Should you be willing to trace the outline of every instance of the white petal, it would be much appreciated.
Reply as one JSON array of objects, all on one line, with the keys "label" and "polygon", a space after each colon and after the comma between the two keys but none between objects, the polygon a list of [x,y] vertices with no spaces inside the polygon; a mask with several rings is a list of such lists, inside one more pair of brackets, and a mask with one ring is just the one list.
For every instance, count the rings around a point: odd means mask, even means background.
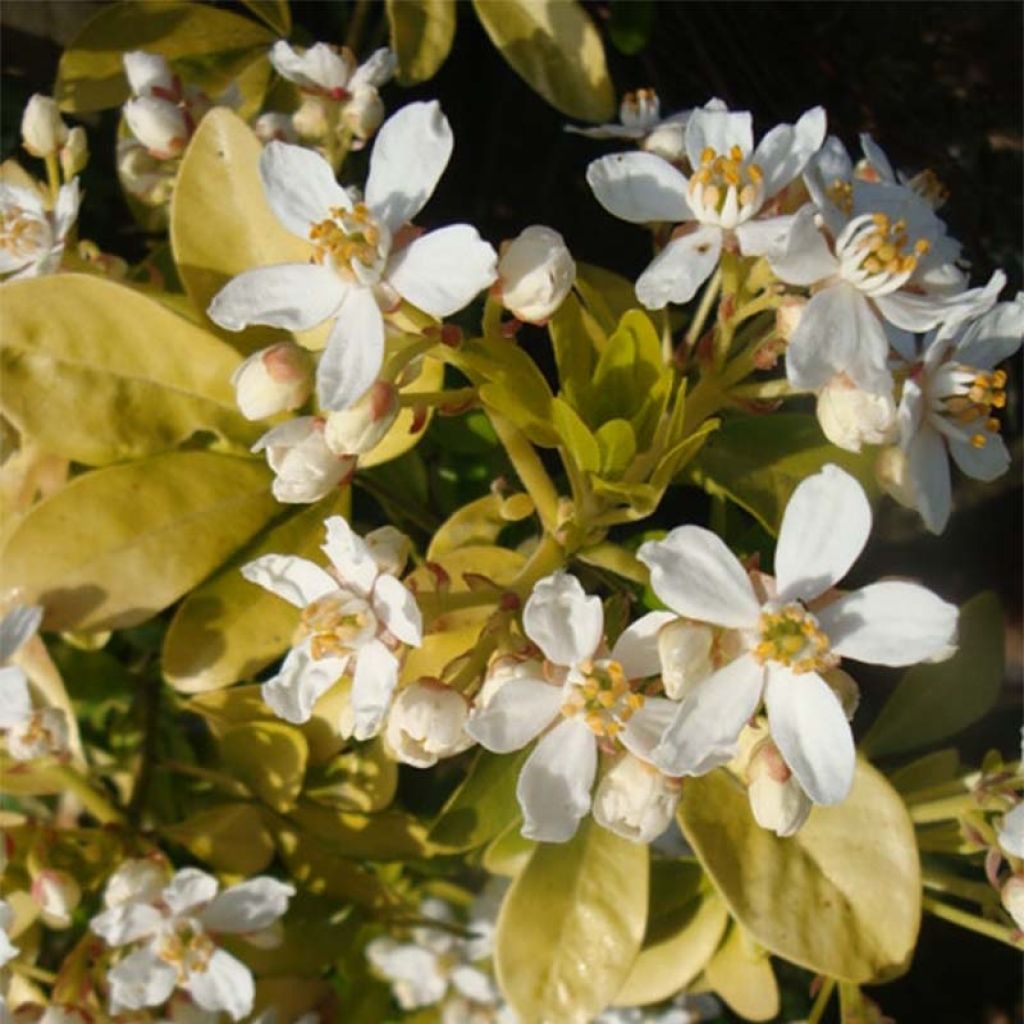
[{"label": "white petal", "polygon": [[370,594],[378,575],[378,566],[371,550],[360,536],[353,531],[349,523],[342,516],[332,516],[325,521],[326,539],[322,549],[329,559],[342,582],[366,597]]},{"label": "white petal", "polygon": [[378,304],[371,289],[353,285],[348,290],[336,312],[337,318],[317,369],[317,395],[323,408],[329,410],[343,410],[357,401],[373,384],[381,370],[384,351],[384,323]]},{"label": "white petal", "polygon": [[394,75],[397,64],[396,55],[387,47],[381,47],[374,51],[366,61],[358,67],[350,82],[350,91],[354,92],[361,87],[370,86],[379,88],[388,82]]},{"label": "white petal", "polygon": [[473,1002],[485,1005],[489,1005],[497,1002],[498,996],[493,983],[486,973],[476,968],[465,965],[459,965],[451,973],[451,983],[460,993]]},{"label": "white petal", "polygon": [[422,615],[411,591],[393,576],[385,573],[377,577],[373,592],[373,606],[375,614],[381,619],[388,630],[399,640],[406,644],[418,647],[422,641]]},{"label": "white petal", "polygon": [[506,753],[522,748],[557,718],[562,701],[562,692],[560,687],[535,679],[513,678],[504,684],[484,707],[477,707],[471,714],[465,728],[467,733],[487,749],[497,753]]},{"label": "white petal", "polygon": [[292,724],[302,724],[309,720],[316,702],[344,673],[348,664],[348,657],[311,658],[308,642],[302,646],[291,650],[285,658],[278,675],[264,683],[261,688],[261,696],[276,716]]},{"label": "white petal", "polygon": [[454,142],[450,124],[436,101],[411,103],[398,111],[381,126],[371,154],[369,173],[366,186],[366,203],[376,216],[383,220],[392,233],[415,217],[431,196],[449,160]]},{"label": "white petal", "polygon": [[197,1004],[205,1010],[226,1012],[235,1022],[251,1012],[254,998],[254,983],[250,970],[233,956],[218,948],[213,954],[204,970],[191,972],[184,986]]},{"label": "white petal", "polygon": [[690,115],[686,130],[686,151],[692,167],[700,166],[702,152],[707,148],[713,148],[717,154],[727,156],[734,145],[739,147],[744,157],[748,156],[753,148],[752,118],[749,112],[730,112],[718,101],[712,101],[703,108],[696,108]]},{"label": "white petal", "polygon": [[784,514],[775,556],[775,572],[779,600],[785,602],[796,600],[808,601],[822,594],[844,577],[864,548],[871,530],[872,516],[870,505],[862,487],[851,475],[829,463],[818,473],[802,481],[792,494]]},{"label": "white petal", "polygon": [[664,159],[653,154],[635,152],[609,155],[594,161],[587,168],[586,177],[599,203],[614,216],[633,223],[649,223],[660,222],[677,223],[694,218],[686,198],[687,182],[685,176]]},{"label": "white petal", "polygon": [[740,732],[760,703],[765,671],[748,652],[696,685],[679,707],[675,717],[650,758],[658,768],[670,775],[701,775],[733,758]]},{"label": "white petal", "polygon": [[465,307],[482,291],[490,286],[496,278],[497,255],[491,245],[480,238],[475,228],[465,224],[457,224],[422,235],[394,255],[385,273],[387,281],[402,297],[420,309],[436,317],[447,316]]},{"label": "white petal", "polygon": [[6,664],[23,644],[38,631],[44,612],[43,607],[30,605],[16,605],[0,621],[0,665]]},{"label": "white petal", "polygon": [[300,85],[331,91],[343,89],[349,84],[353,61],[345,59],[347,50],[340,53],[325,43],[317,43],[300,54],[295,51],[283,40],[278,40],[271,49],[269,55],[273,68],[285,78]]},{"label": "white petal", "polygon": [[974,479],[989,482],[1006,473],[1011,463],[1011,458],[1004,441],[998,434],[985,434],[986,440],[984,445],[976,448],[971,443],[949,438],[949,453],[962,472]]},{"label": "white petal", "polygon": [[884,317],[897,326],[910,331],[920,332],[930,330],[949,319],[961,319],[974,311],[980,297],[986,294],[984,286],[950,295],[918,294],[902,290],[876,297],[874,302]]},{"label": "white petal", "polygon": [[658,633],[661,628],[677,618],[670,612],[649,612],[630,625],[619,637],[611,653],[611,658],[620,663],[628,679],[639,679],[660,674],[661,670],[658,641]]},{"label": "white petal", "polygon": [[175,88],[174,75],[167,61],[163,56],[142,51],[133,51],[122,54],[123,67],[132,93],[137,96],[149,94],[155,87],[170,92]]},{"label": "white petal", "polygon": [[832,649],[841,656],[870,663],[893,666],[911,665],[934,656],[956,645],[958,610],[922,586],[904,581],[882,581],[846,595],[821,610],[816,617],[832,642]]},{"label": "white petal", "polygon": [[354,734],[357,740],[368,739],[379,732],[391,703],[398,676],[398,660],[380,641],[373,640],[357,652],[351,696],[351,703],[354,714]]},{"label": "white petal", "polygon": [[692,298],[700,286],[711,274],[718,262],[722,243],[722,229],[715,225],[703,225],[696,230],[671,240],[646,269],[636,283],[636,296],[647,309],[662,309],[668,302],[685,303]]},{"label": "white petal", "polygon": [[222,328],[229,331],[239,331],[252,324],[259,324],[291,330],[307,330],[336,315],[346,296],[346,286],[334,272],[326,267],[305,263],[259,267],[245,272],[230,280],[213,299],[206,314]]},{"label": "white petal", "polygon": [[339,588],[337,582],[324,570],[308,560],[294,556],[269,554],[248,563],[240,569],[243,577],[282,598],[300,609]]},{"label": "white petal", "polygon": [[956,344],[956,358],[961,362],[983,369],[991,369],[1017,352],[1024,338],[1024,294],[1019,294],[1014,301],[1000,303],[967,327]]},{"label": "white petal", "polygon": [[925,421],[907,449],[907,470],[917,508],[926,527],[934,534],[941,534],[948,523],[952,505],[952,491],[948,452],[944,439]]},{"label": "white petal", "polygon": [[836,804],[845,799],[852,785],[855,765],[855,752],[851,730],[840,701],[828,685],[814,672],[797,674],[780,665],[772,664],[768,667],[765,700],[771,734],[786,762],[811,800],[819,804]]},{"label": "white petal", "polygon": [[1024,858],[1024,803],[1019,803],[1010,811],[1004,815],[998,837],[999,844],[1005,853],[1018,858]]},{"label": "white petal", "polygon": [[295,895],[294,887],[269,877],[262,876],[240,883],[219,894],[201,914],[203,927],[214,932],[248,933],[267,928],[285,914],[290,898]]},{"label": "white petal", "polygon": [[586,725],[580,721],[566,720],[541,739],[523,766],[517,784],[517,798],[524,815],[522,834],[526,838],[546,842],[564,842],[571,839],[590,807],[590,793],[596,772],[597,750],[595,737]]},{"label": "white petal", "polygon": [[884,393],[893,386],[887,365],[888,342],[881,324],[868,301],[856,288],[844,283],[827,286],[813,297],[803,311],[799,324],[790,341],[786,353],[787,377],[792,385],[802,390],[819,390],[837,373],[846,373],[862,390]]},{"label": "white petal", "polygon": [[549,661],[562,666],[573,666],[591,657],[600,645],[603,634],[603,611],[600,598],[587,595],[576,577],[564,572],[557,572],[536,583],[523,611],[523,626],[529,638],[539,646]]},{"label": "white petal", "polygon": [[387,936],[372,940],[366,947],[366,956],[371,965],[387,979],[395,984],[395,995],[403,1009],[408,1010],[437,1003],[444,995],[447,988],[447,978],[437,955],[433,951],[411,943],[399,943]]},{"label": "white petal", "polygon": [[894,184],[898,183],[894,170],[886,154],[869,133],[861,133],[859,138],[862,150],[866,159],[877,172],[882,181],[889,182]]},{"label": "white petal", "polygon": [[643,543],[636,555],[651,571],[651,585],[658,597],[678,614],[701,621],[736,628],[749,628],[757,623],[761,605],[756,598],[748,576],[735,556],[717,535],[701,527],[689,525],[675,528],[663,540]]},{"label": "white petal", "polygon": [[162,900],[174,915],[180,915],[198,908],[208,903],[216,896],[219,885],[216,878],[196,868],[183,868],[176,873],[162,892]]},{"label": "white petal", "polygon": [[117,1013],[126,1009],[132,1010],[160,1006],[170,997],[177,984],[177,969],[161,960],[148,948],[142,948],[128,955],[108,972],[107,977],[110,984],[111,1011]]},{"label": "white petal", "polygon": [[15,727],[27,720],[32,715],[32,704],[26,676],[23,670],[16,666],[0,667],[0,730]]},{"label": "white petal", "polygon": [[758,145],[750,161],[758,165],[764,173],[764,195],[770,198],[802,173],[811,157],[819,150],[825,138],[826,116],[823,108],[815,107],[803,114],[794,127],[787,124],[778,125],[766,134]]},{"label": "white petal", "polygon": [[926,404],[924,392],[920,384],[916,380],[908,379],[904,382],[898,413],[899,438],[902,446],[908,448],[912,440],[919,430],[925,429],[924,418],[926,414]]},{"label": "white petal", "polygon": [[308,241],[310,226],[328,218],[332,207],[351,210],[351,201],[347,193],[336,181],[334,174],[326,160],[312,149],[271,140],[264,149],[260,161],[260,173],[268,203],[282,225],[293,234]]},{"label": "white petal", "polygon": [[802,208],[794,215],[788,233],[766,253],[773,272],[784,282],[795,285],[807,286],[830,276],[838,269],[838,264],[816,220],[816,209],[809,205]]},{"label": "white petal", "polygon": [[120,946],[155,934],[159,929],[165,917],[156,907],[142,903],[127,903],[113,907],[94,917],[90,922],[90,929],[104,940],[109,946]]},{"label": "white petal", "polygon": [[785,244],[792,230],[795,215],[782,215],[746,221],[736,226],[734,231],[744,256],[765,256],[777,251]]},{"label": "white petal", "polygon": [[651,763],[653,753],[678,712],[680,706],[677,702],[663,698],[648,697],[643,705],[629,720],[620,736],[623,746],[635,756]]},{"label": "white petal", "polygon": [[77,217],[81,201],[81,192],[78,178],[75,178],[70,182],[60,187],[54,209],[54,232],[58,240],[63,240]]}]

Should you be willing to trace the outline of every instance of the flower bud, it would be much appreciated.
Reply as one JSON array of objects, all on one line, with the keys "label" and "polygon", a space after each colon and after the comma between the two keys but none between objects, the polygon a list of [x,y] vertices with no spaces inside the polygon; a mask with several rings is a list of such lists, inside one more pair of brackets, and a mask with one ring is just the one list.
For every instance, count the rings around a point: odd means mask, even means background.
[{"label": "flower bud", "polygon": [[328,413],[324,435],[327,446],[336,454],[354,456],[367,453],[377,445],[397,418],[400,408],[397,388],[388,381],[377,381],[360,399],[346,409]]},{"label": "flower bud", "polygon": [[313,369],[312,358],[308,352],[292,342],[281,342],[251,355],[240,364],[231,377],[236,393],[236,401],[243,415],[249,420],[258,420],[298,408],[306,401],[312,391],[313,381]]},{"label": "flower bud", "polygon": [[59,755],[66,751],[68,740],[68,729],[66,715],[60,708],[44,707],[34,711],[24,720],[10,727],[7,732],[7,746],[11,757],[19,761],[27,761],[42,757]]},{"label": "flower bud", "polygon": [[462,694],[438,682],[421,680],[403,689],[394,700],[386,726],[385,741],[398,761],[420,768],[429,768],[441,758],[452,756],[470,746],[473,741],[463,730],[470,710],[468,703]]},{"label": "flower bud", "polygon": [[108,908],[134,903],[156,903],[160,898],[163,890],[171,878],[171,873],[166,861],[160,856],[130,859],[123,862],[108,878],[103,897],[104,905]]},{"label": "flower bud", "polygon": [[356,91],[352,97],[342,108],[341,117],[342,124],[351,131],[356,138],[365,141],[374,135],[384,120],[385,108],[377,89],[372,86],[363,86]]},{"label": "flower bud", "polygon": [[312,141],[319,141],[325,138],[330,128],[330,113],[335,104],[330,100],[320,95],[309,94],[304,96],[301,104],[292,116],[292,126],[301,139]]},{"label": "flower bud", "polygon": [[412,543],[409,537],[394,527],[387,525],[379,528],[365,535],[364,540],[381,572],[397,577],[403,573],[412,550]]},{"label": "flower bud", "polygon": [[780,837],[792,836],[803,825],[810,813],[812,804],[786,763],[774,742],[766,738],[760,742],[754,750],[747,765],[748,795],[754,817],[761,827],[773,831]]},{"label": "flower bud", "polygon": [[681,782],[664,775],[651,765],[626,752],[603,777],[598,785],[593,802],[593,816],[601,826],[633,842],[649,843],[659,836],[671,823],[681,792]]},{"label": "flower bud", "polygon": [[85,129],[81,126],[76,126],[70,130],[67,140],[60,150],[59,156],[62,173],[65,180],[69,181],[83,170],[88,165],[89,155],[88,144]]},{"label": "flower bud", "polygon": [[875,462],[875,476],[880,486],[897,502],[907,508],[915,508],[917,502],[912,480],[909,474],[909,467],[906,454],[898,445],[882,448]]},{"label": "flower bud", "polygon": [[53,929],[64,929],[71,926],[73,913],[81,901],[81,890],[76,880],[67,872],[53,869],[45,869],[34,877],[31,888],[31,897],[40,909],[40,916],[44,924]]},{"label": "flower bud", "polygon": [[667,696],[674,700],[681,700],[692,690],[694,686],[715,671],[712,657],[714,634],[712,627],[679,619],[667,624],[659,630],[657,639],[659,656],[662,667],[662,680]]},{"label": "flower bud", "polygon": [[1019,874],[1010,877],[1003,886],[1001,892],[1001,900],[1004,908],[1011,916],[1018,930],[1024,931],[1024,874]]},{"label": "flower bud", "polygon": [[177,98],[180,93],[180,87],[170,66],[163,56],[142,51],[132,51],[124,54],[122,58],[123,64],[130,88],[135,96],[158,95],[162,93],[169,98]]},{"label": "flower bud", "polygon": [[544,679],[544,666],[540,660],[533,658],[525,658],[516,655],[506,654],[493,659],[487,669],[481,689],[476,696],[475,703],[478,708],[486,708],[501,688],[509,682],[519,679]]},{"label": "flower bud", "polygon": [[173,190],[174,173],[171,167],[150,154],[146,148],[134,139],[122,139],[118,146],[117,159],[118,175],[122,185],[128,193],[146,205],[156,207],[163,206],[168,203]]},{"label": "flower bud", "polygon": [[30,99],[24,110],[21,125],[21,131],[24,148],[32,155],[43,159],[55,156],[68,139],[69,132],[61,117],[57,103],[53,98],[36,93]]},{"label": "flower bud", "polygon": [[818,394],[816,413],[824,434],[833,444],[848,451],[859,452],[863,444],[884,444],[894,439],[897,427],[897,409],[891,393],[879,394],[859,389],[847,375],[841,373],[834,376]]},{"label": "flower bud", "polygon": [[278,112],[268,112],[259,116],[253,123],[253,130],[261,142],[279,141],[293,143],[298,142],[298,136],[293,124],[292,115]]},{"label": "flower bud", "polygon": [[789,341],[798,327],[808,300],[795,296],[790,296],[785,298],[775,312],[775,335],[784,341]]},{"label": "flower bud", "polygon": [[133,135],[153,157],[162,160],[170,159],[180,154],[190,137],[190,127],[184,111],[178,104],[150,96],[141,96],[129,100],[124,106],[123,110],[126,121]]},{"label": "flower bud", "polygon": [[271,429],[253,447],[253,452],[266,451],[268,463],[277,476],[272,488],[275,498],[282,503],[311,503],[325,496],[352,474],[356,465],[356,458],[337,455],[328,448],[324,440],[324,421],[319,417],[301,417]]},{"label": "flower bud", "polygon": [[652,130],[640,143],[640,148],[647,152],[655,154],[672,163],[679,163],[686,157],[685,144],[685,122],[671,121],[655,126]]},{"label": "flower bud", "polygon": [[543,323],[558,309],[572,287],[576,272],[575,264],[560,234],[549,227],[534,225],[524,229],[516,239],[502,245],[498,267],[498,274],[502,305],[519,320],[529,323]]}]

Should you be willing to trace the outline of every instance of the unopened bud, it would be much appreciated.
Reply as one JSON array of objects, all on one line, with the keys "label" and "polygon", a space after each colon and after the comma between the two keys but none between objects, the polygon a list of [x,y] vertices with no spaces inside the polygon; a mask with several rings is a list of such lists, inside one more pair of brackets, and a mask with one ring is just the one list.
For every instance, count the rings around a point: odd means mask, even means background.
[{"label": "unopened bud", "polygon": [[905,507],[910,508],[916,507],[916,495],[910,475],[908,459],[904,451],[898,445],[882,448],[875,462],[875,475],[879,484],[892,498]]},{"label": "unopened bud", "polygon": [[150,96],[142,96],[128,100],[123,109],[125,119],[133,135],[152,156],[160,160],[167,160],[179,155],[184,148],[190,135],[190,127],[184,111],[178,104]]},{"label": "unopened bud", "polygon": [[712,655],[715,634],[711,626],[678,619],[660,628],[657,638],[659,657],[662,668],[662,679],[666,695],[673,700],[681,700],[689,694],[696,685],[714,671]]},{"label": "unopened bud", "polygon": [[57,103],[53,98],[36,93],[30,99],[24,110],[21,125],[21,131],[24,148],[32,155],[44,159],[56,155],[68,138],[69,132],[61,117]]},{"label": "unopened bud", "polygon": [[384,119],[385,108],[377,89],[373,86],[360,87],[342,109],[341,118],[342,124],[351,131],[356,138],[364,141],[370,139],[377,131]]},{"label": "unopened bud", "polygon": [[81,901],[81,890],[76,880],[67,872],[53,869],[45,869],[34,877],[31,888],[32,899],[40,909],[40,916],[44,924],[53,929],[64,929],[71,926],[73,913]]},{"label": "unopened bud", "polygon": [[170,66],[163,56],[142,51],[130,51],[123,55],[122,60],[128,82],[133,94],[137,96],[164,94],[165,98],[177,98],[180,93],[180,87]]},{"label": "unopened bud", "polygon": [[593,803],[593,816],[601,826],[631,841],[638,843],[649,843],[662,834],[672,821],[681,794],[681,782],[664,775],[655,768],[627,752],[615,763],[598,784]]},{"label": "unopened bud", "polygon": [[685,157],[685,122],[673,121],[655,126],[652,130],[640,143],[640,148],[647,152],[655,154],[672,163],[680,163]]},{"label": "unopened bud", "polygon": [[292,115],[278,112],[268,112],[259,116],[253,123],[253,130],[261,142],[280,141],[294,144],[298,139],[298,135],[294,127]]},{"label": "unopened bud", "polygon": [[357,402],[345,409],[329,413],[325,429],[325,439],[329,448],[337,454],[354,456],[367,453],[378,444],[393,424],[400,410],[398,390],[391,382],[377,381]]},{"label": "unopened bud", "polygon": [[391,751],[399,761],[420,768],[432,767],[441,758],[452,756],[466,749],[473,742],[464,729],[470,708],[464,696],[456,690],[434,681],[420,680],[403,689],[395,699],[389,714],[385,732],[385,740]]},{"label": "unopened bud", "polygon": [[10,727],[7,732],[7,747],[12,758],[19,761],[27,761],[46,756],[58,756],[66,751],[68,742],[68,726],[65,714],[60,708],[44,707],[34,711],[25,719]]},{"label": "unopened bud", "polygon": [[144,204],[155,207],[164,206],[169,200],[174,186],[174,174],[170,166],[151,155],[143,145],[134,139],[122,139],[118,146],[117,168],[120,181],[127,192]]},{"label": "unopened bud", "polygon": [[336,104],[331,100],[323,96],[314,94],[303,95],[302,103],[292,116],[292,125],[295,131],[302,139],[310,141],[319,141],[325,138],[330,129],[330,117],[332,110],[336,108]]},{"label": "unopened bud", "polygon": [[881,445],[893,441],[897,428],[897,409],[891,393],[879,394],[860,389],[846,374],[841,373],[832,377],[818,395],[816,414],[824,434],[833,444],[848,451],[859,452],[863,444]]},{"label": "unopened bud", "polygon": [[266,451],[267,462],[276,475],[272,488],[275,498],[282,503],[311,503],[325,496],[350,476],[355,469],[357,459],[347,456],[339,456],[330,450],[324,440],[324,421],[318,417],[301,417],[269,430],[253,447],[254,452]]},{"label": "unopened bud", "polygon": [[1018,930],[1024,931],[1024,874],[1019,874],[1010,877],[1003,886],[1001,892],[1001,899],[1004,909],[1010,914]]},{"label": "unopened bud", "polygon": [[804,824],[811,811],[812,803],[787,765],[776,745],[769,738],[760,742],[754,750],[747,765],[748,795],[755,820],[763,828],[773,831],[780,837],[792,836]]},{"label": "unopened bud", "polygon": [[70,130],[67,140],[60,150],[59,156],[62,173],[65,180],[69,181],[87,166],[89,158],[88,144],[85,129],[81,126],[76,126]]},{"label": "unopened bud", "polygon": [[797,296],[788,296],[775,311],[775,335],[788,343],[795,332],[800,323],[807,300]]},{"label": "unopened bud", "polygon": [[536,324],[546,322],[562,304],[575,281],[576,267],[561,235],[549,227],[534,225],[523,230],[517,238],[503,245],[498,265],[498,279],[502,304],[520,321]]},{"label": "unopened bud", "polygon": [[364,540],[381,572],[397,577],[403,573],[412,550],[412,543],[409,537],[394,527],[387,525],[379,528],[365,535]]},{"label": "unopened bud", "polygon": [[309,353],[293,342],[281,342],[251,355],[239,365],[230,379],[236,390],[236,400],[240,410],[247,419],[258,420],[298,408],[308,399],[313,387],[313,363]]}]

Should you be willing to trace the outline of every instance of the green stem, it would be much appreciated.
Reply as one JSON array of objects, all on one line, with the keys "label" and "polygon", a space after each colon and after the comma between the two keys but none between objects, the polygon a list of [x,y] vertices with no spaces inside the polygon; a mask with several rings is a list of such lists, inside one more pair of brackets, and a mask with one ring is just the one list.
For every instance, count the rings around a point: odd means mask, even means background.
[{"label": "green stem", "polygon": [[488,409],[490,420],[520,480],[532,499],[546,533],[553,534],[557,527],[559,494],[536,451],[524,434],[510,422]]},{"label": "green stem", "polygon": [[51,986],[56,982],[57,978],[56,974],[31,965],[20,962],[15,960],[10,962],[8,966],[12,972],[29,979],[46,985]]},{"label": "green stem", "polygon": [[686,340],[687,349],[691,349],[696,343],[699,338],[711,309],[718,295],[722,282],[721,268],[716,270],[705,287],[701,300],[687,331]]},{"label": "green stem", "polygon": [[60,765],[54,770],[64,783],[67,790],[77,797],[88,812],[102,824],[124,824],[124,816],[105,796],[95,789],[70,766]]},{"label": "green stem", "polygon": [[836,983],[834,979],[830,978],[824,980],[807,1019],[806,1024],[819,1024],[822,1018],[833,993]]},{"label": "green stem", "polygon": [[1021,949],[1024,939],[1015,939],[1013,931],[1009,928],[996,922],[985,919],[927,895],[922,898],[922,908],[935,916],[966,929],[993,939],[1016,949]]},{"label": "green stem", "polygon": [[938,871],[931,871],[925,870],[922,879],[925,888],[936,892],[943,893],[984,906],[991,905],[996,901],[997,897],[995,890],[985,883],[961,878]]},{"label": "green stem", "polygon": [[918,803],[908,808],[911,819],[916,824],[926,824],[959,818],[966,812],[977,809],[978,803],[974,793],[969,792],[924,803]]},{"label": "green stem", "polygon": [[58,157],[55,152],[45,157],[45,162],[48,184],[52,202],[55,205],[61,185],[61,181]]},{"label": "green stem", "polygon": [[537,581],[564,566],[566,562],[566,552],[551,534],[546,533],[513,581],[509,588],[524,598]]}]

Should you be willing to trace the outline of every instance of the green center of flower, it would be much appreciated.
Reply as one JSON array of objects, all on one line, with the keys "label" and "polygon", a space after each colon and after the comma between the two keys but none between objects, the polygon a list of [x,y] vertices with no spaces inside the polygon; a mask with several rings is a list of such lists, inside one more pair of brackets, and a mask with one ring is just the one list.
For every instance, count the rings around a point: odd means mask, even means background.
[{"label": "green center of flower", "polygon": [[828,670],[838,664],[838,657],[831,652],[828,637],[821,629],[816,618],[799,603],[791,603],[774,612],[762,612],[758,625],[759,641],[753,649],[754,657],[761,663],[771,660],[786,666],[796,673]]},{"label": "green center of flower", "polygon": [[598,662],[587,662],[580,666],[584,674],[583,680],[573,686],[569,695],[561,708],[561,714],[566,717],[582,716],[587,726],[596,736],[614,739],[637,710],[644,705],[645,699],[643,695],[632,691],[622,666],[614,660],[603,660]]}]

